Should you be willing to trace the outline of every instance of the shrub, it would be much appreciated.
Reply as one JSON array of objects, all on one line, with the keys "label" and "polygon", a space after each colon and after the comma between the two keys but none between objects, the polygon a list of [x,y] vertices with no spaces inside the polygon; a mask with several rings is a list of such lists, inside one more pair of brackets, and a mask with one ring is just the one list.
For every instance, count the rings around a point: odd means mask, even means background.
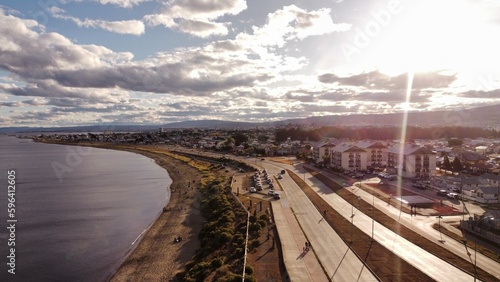
[{"label": "shrub", "polygon": [[260,243],[258,239],[256,239],[252,241],[250,246],[253,248],[257,248],[260,244]]},{"label": "shrub", "polygon": [[250,275],[253,274],[254,270],[251,266],[247,265],[245,267],[245,273]]},{"label": "shrub", "polygon": [[249,217],[249,221],[252,223],[255,223],[257,221],[257,217],[253,215]]},{"label": "shrub", "polygon": [[223,260],[220,258],[216,258],[211,261],[211,265],[212,269],[215,269],[221,267],[223,264]]},{"label": "shrub", "polygon": [[261,220],[263,220],[267,222],[269,220],[269,216],[267,214],[263,214],[258,218]]},{"label": "shrub", "polygon": [[252,232],[259,232],[262,228],[260,224],[256,223],[251,223],[249,227],[249,231]]},{"label": "shrub", "polygon": [[266,226],[267,225],[267,221],[259,219],[257,222],[257,224],[259,224],[262,228]]},{"label": "shrub", "polygon": [[205,278],[210,274],[210,266],[208,263],[204,262],[200,262],[194,266],[188,271],[188,275],[192,278],[196,279],[197,281],[201,281]]}]

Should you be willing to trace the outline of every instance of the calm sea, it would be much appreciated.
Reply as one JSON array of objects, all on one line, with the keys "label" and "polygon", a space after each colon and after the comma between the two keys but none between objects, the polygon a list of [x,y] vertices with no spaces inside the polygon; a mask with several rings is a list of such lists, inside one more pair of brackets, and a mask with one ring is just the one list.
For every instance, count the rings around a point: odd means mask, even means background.
[{"label": "calm sea", "polygon": [[[134,242],[157,217],[170,198],[169,188],[171,180],[166,171],[152,160],[137,154],[101,149],[35,143],[30,140],[20,139],[3,135],[0,139],[0,248],[0,281],[107,281],[124,258],[135,246]],[[7,239],[11,235],[7,227],[7,170],[15,170],[16,191],[15,256],[15,276],[8,273],[7,257],[10,253]]]}]

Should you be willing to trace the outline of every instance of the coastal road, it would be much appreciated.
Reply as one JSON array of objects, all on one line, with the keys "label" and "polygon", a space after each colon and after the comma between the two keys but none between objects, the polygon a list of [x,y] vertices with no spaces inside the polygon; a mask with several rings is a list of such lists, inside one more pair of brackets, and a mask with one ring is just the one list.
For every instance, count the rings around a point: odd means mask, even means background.
[{"label": "coastal road", "polygon": [[[368,203],[375,203],[375,208],[383,212],[401,224],[442,247],[447,249],[453,253],[472,263],[475,256],[475,261],[477,266],[494,276],[500,280],[500,265],[499,263],[480,253],[476,253],[470,249],[467,250],[462,242],[457,241],[441,233],[433,228],[432,225],[438,222],[438,218],[434,216],[412,216],[406,213],[399,212],[400,210],[380,199],[365,191],[354,186],[349,186],[348,189]],[[463,218],[462,216],[447,216],[442,218],[440,223],[444,225],[448,222],[457,222]],[[338,181],[338,176],[329,172],[321,171],[322,174],[334,180]],[[311,182],[317,182],[319,186],[322,183],[311,179]],[[370,225],[370,232],[366,234],[371,235],[371,222]],[[375,235],[378,230],[375,226]],[[472,254],[472,259],[468,254]]]},{"label": "coastal road", "polygon": [[[377,281],[373,274],[365,267],[363,263],[350,249],[340,237],[322,217],[322,216],[300,188],[289,176],[285,174],[283,179],[279,180],[279,184],[282,188],[284,192],[281,201],[282,207],[288,207],[292,210],[300,225],[308,241],[312,244],[312,249],[320,262],[329,279],[335,281]],[[277,174],[281,171],[282,167],[270,162],[264,161],[261,165],[273,174]]]},{"label": "coastal road", "polygon": [[[454,281],[472,281],[474,277],[460,270],[441,259],[429,253],[403,238],[376,222],[373,222],[374,229],[374,238],[380,243],[437,281],[447,281],[452,273]],[[361,189],[352,186],[348,188],[356,195],[359,196],[368,203],[374,202],[376,208],[391,216],[392,218],[432,241],[437,243],[470,262],[470,259],[466,253],[464,245],[443,235],[445,243],[438,243],[441,239],[441,233],[428,226],[438,221],[435,218],[433,223],[432,218],[422,217],[412,217],[408,214],[404,213],[383,201],[375,197]],[[341,214],[345,219],[350,219],[352,211],[354,211],[354,225],[365,233],[370,236],[372,235],[372,219],[367,215],[358,210],[333,192],[320,181],[306,173],[306,181],[318,194]],[[476,264],[481,266],[481,268],[500,279],[500,265],[496,262],[484,256],[478,254]],[[304,169],[295,170],[298,175],[303,174],[305,170]],[[325,176],[329,173],[323,173]]]}]

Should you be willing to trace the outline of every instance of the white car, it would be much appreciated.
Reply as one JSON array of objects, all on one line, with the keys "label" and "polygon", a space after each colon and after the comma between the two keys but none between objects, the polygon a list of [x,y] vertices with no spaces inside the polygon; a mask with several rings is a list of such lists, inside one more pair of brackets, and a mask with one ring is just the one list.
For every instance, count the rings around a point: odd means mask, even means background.
[{"label": "white car", "polygon": [[258,192],[257,191],[255,187],[254,187],[250,187],[249,191],[252,193]]},{"label": "white car", "polygon": [[268,192],[269,195],[274,195],[275,193],[276,192],[272,189],[271,188]]}]

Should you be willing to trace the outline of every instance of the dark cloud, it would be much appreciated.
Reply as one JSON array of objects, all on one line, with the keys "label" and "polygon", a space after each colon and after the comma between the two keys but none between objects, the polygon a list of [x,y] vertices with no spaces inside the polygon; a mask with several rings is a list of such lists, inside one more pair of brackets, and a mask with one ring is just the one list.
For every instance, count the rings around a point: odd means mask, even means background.
[{"label": "dark cloud", "polygon": [[500,89],[494,89],[496,90],[486,91],[480,91],[472,90],[461,93],[458,94],[458,96],[467,98],[486,99],[500,99]]},{"label": "dark cloud", "polygon": [[[369,89],[392,90],[406,89],[408,80],[407,74],[402,74],[392,77],[377,71],[370,72],[344,77],[340,77],[332,73],[329,73],[318,76],[318,81],[325,83],[336,83],[340,85],[361,87]],[[455,74],[451,75],[442,74],[439,72],[428,72],[426,73],[416,73],[414,76],[412,86],[413,89],[442,88],[448,87],[453,82],[457,79]]]}]

